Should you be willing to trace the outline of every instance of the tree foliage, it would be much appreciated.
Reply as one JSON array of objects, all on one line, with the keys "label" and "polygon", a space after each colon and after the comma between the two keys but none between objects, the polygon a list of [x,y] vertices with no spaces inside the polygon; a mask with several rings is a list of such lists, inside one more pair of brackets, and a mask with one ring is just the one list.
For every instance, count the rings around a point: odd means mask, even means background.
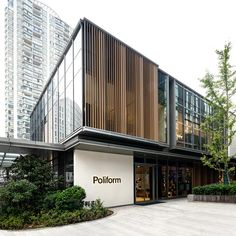
[{"label": "tree foliage", "polygon": [[236,132],[235,127],[236,123],[235,108],[232,99],[236,92],[236,76],[235,78],[236,71],[234,71],[230,61],[231,43],[226,43],[223,50],[215,50],[218,57],[218,68],[219,70],[218,75],[214,75],[208,72],[206,74],[201,80],[202,85],[206,90],[206,95],[210,108],[210,112],[206,116],[204,121],[201,126],[202,130],[206,132],[208,137],[208,141],[205,146],[208,153],[208,155],[203,155],[202,160],[203,164],[215,169],[219,171],[224,173],[224,183],[228,184],[229,180],[229,172],[234,171],[234,167],[230,164],[232,159],[236,155],[229,155],[228,151],[229,147],[232,143],[233,137]]},{"label": "tree foliage", "polygon": [[7,211],[5,212],[12,214],[17,214],[22,213],[22,212],[27,210],[31,210],[32,206],[32,202],[34,201],[34,196],[36,193],[37,188],[32,182],[31,184],[28,180],[22,179],[24,180],[20,180],[12,181],[8,182],[5,187],[0,188],[0,197],[2,204],[3,211]]},{"label": "tree foliage", "polygon": [[26,156],[21,156],[17,158],[14,162],[8,169],[8,176],[9,180],[20,180],[24,179],[27,180],[37,186],[37,191],[42,195],[49,191],[54,189],[55,185],[53,175],[54,175],[52,169],[51,165],[47,161],[42,159],[35,155],[24,155]]}]

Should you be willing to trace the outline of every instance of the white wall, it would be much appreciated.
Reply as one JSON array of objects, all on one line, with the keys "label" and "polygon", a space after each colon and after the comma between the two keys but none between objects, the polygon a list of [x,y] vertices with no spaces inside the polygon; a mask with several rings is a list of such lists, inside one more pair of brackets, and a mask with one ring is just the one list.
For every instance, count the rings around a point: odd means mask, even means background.
[{"label": "white wall", "polygon": [[[85,201],[92,201],[99,198],[104,202],[104,206],[116,206],[134,203],[134,187],[133,164],[133,156],[107,153],[96,152],[79,150],[74,150],[74,185],[79,185],[85,189],[87,197],[86,197]],[[93,179],[94,175],[102,178],[104,176],[108,176],[112,178],[120,178],[122,182],[114,183],[93,183]]]},{"label": "white wall", "polygon": [[233,155],[236,154],[236,135],[234,135],[232,142],[232,143],[229,147],[229,155]]}]

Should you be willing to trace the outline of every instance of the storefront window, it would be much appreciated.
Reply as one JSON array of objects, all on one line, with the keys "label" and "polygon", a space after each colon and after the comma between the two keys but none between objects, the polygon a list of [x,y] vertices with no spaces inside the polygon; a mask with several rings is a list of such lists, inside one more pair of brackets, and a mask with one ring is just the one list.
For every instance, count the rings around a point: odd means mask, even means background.
[{"label": "storefront window", "polygon": [[192,183],[192,168],[183,166],[179,166],[178,171],[178,195],[181,196],[185,196],[190,193],[191,193]]},{"label": "storefront window", "polygon": [[137,164],[135,168],[135,186],[136,202],[140,202],[149,201],[153,200],[153,177],[154,169],[153,165],[143,164]]},{"label": "storefront window", "polygon": [[168,171],[168,182],[169,180],[168,189],[168,198],[171,198],[176,196],[177,194],[177,168],[178,167],[170,165],[172,166],[169,166]]}]

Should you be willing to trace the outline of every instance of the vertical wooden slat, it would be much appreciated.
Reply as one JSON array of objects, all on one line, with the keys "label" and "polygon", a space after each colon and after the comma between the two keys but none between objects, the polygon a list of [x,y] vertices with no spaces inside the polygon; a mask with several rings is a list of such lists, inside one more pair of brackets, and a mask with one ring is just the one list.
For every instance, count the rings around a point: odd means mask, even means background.
[{"label": "vertical wooden slat", "polygon": [[85,95],[86,125],[96,128],[109,130],[155,140],[158,140],[158,89],[157,66],[151,62],[109,35],[105,33],[93,25],[87,22],[85,25],[86,42],[85,43],[86,56],[85,65]]},{"label": "vertical wooden slat", "polygon": [[126,133],[127,127],[127,117],[126,100],[127,96],[126,87],[126,76],[127,78],[126,69],[126,48],[122,45],[120,45],[121,55],[120,59],[121,69],[121,115],[121,127],[120,132],[122,133]]}]

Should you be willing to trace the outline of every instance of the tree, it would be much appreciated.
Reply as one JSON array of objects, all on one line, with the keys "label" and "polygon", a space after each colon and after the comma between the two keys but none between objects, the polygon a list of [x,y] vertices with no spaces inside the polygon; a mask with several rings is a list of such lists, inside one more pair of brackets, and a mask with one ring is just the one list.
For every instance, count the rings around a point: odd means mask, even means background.
[{"label": "tree", "polygon": [[201,125],[202,130],[206,133],[208,137],[208,142],[204,145],[208,153],[201,158],[204,165],[206,165],[224,174],[224,183],[227,184],[229,183],[229,173],[235,170],[235,168],[231,163],[232,159],[235,155],[230,156],[228,151],[229,147],[232,143],[232,139],[236,132],[235,127],[236,123],[235,108],[232,99],[236,92],[236,76],[235,78],[236,71],[234,71],[232,66],[230,63],[230,59],[231,43],[226,43],[223,50],[215,50],[218,57],[218,64],[219,74],[216,76],[208,72],[207,72],[205,76],[200,80],[202,85],[206,90],[206,95],[210,108],[210,112],[206,116],[204,120]]},{"label": "tree", "polygon": [[7,172],[9,173],[8,176],[9,180],[20,180],[25,179],[34,184],[37,186],[37,191],[42,195],[51,190],[54,188],[53,173],[53,171],[51,165],[45,160],[35,155],[28,155],[22,156],[22,155],[16,159],[13,164],[9,167],[8,168]]},{"label": "tree", "polygon": [[1,206],[3,209],[3,211],[6,215],[7,213],[14,214],[22,214],[23,211],[32,210],[32,206],[34,206],[33,201],[34,203],[34,195],[35,195],[39,194],[36,192],[37,188],[32,182],[31,184],[28,180],[22,179],[24,180],[9,181],[5,186],[0,188],[0,192]]}]

